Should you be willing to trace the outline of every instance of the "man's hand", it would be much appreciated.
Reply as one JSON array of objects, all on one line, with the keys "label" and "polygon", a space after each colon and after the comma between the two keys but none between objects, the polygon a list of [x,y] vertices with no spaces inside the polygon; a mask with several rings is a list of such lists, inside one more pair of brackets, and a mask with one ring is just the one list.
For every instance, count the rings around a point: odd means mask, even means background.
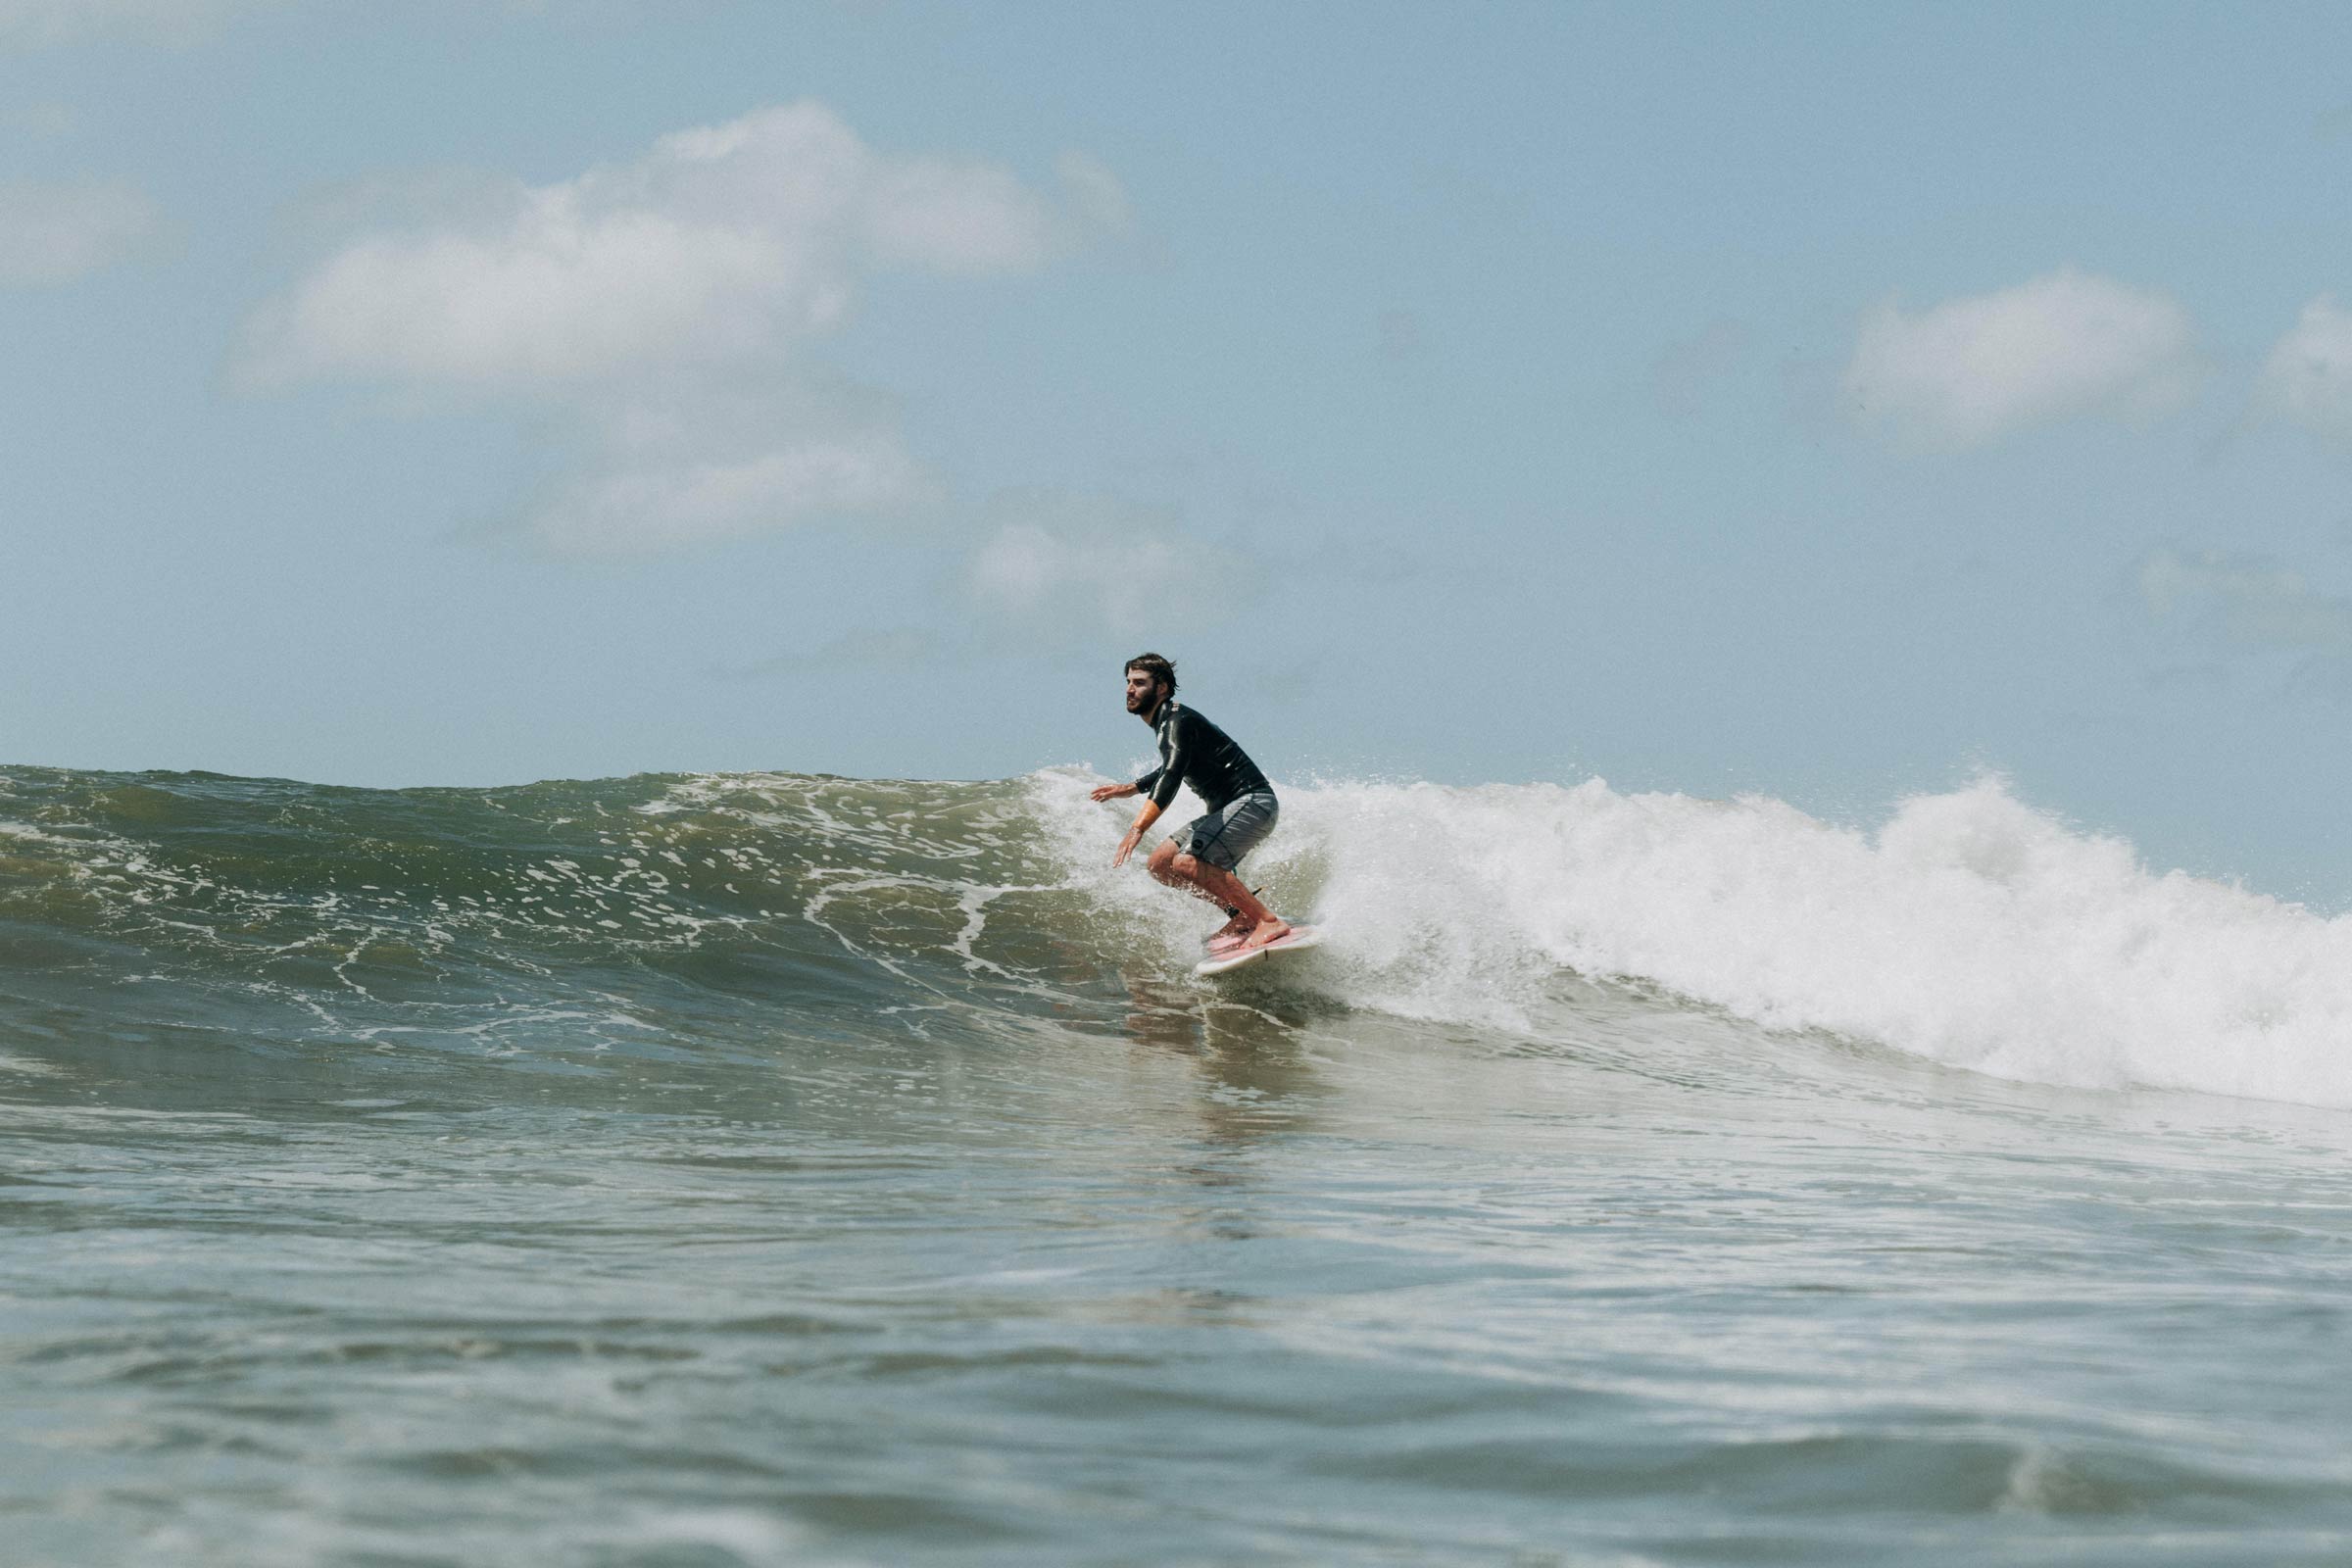
[{"label": "man's hand", "polygon": [[1136,784],[1130,783],[1106,785],[1094,789],[1089,796],[1091,800],[1098,803],[1125,797],[1139,793]]},{"label": "man's hand", "polygon": [[[1124,864],[1136,849],[1142,838],[1162,813],[1162,806],[1156,800],[1147,800],[1122,840],[1111,863],[1114,868]],[[1108,794],[1133,794],[1142,793],[1131,784],[1122,786],[1106,786],[1103,791],[1097,792],[1098,798],[1107,798]]]}]

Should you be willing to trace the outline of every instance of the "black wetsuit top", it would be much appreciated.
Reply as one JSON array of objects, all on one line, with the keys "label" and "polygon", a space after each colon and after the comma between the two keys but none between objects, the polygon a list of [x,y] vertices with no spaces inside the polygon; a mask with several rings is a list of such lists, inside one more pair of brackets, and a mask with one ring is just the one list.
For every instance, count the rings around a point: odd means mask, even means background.
[{"label": "black wetsuit top", "polygon": [[1160,764],[1135,781],[1137,787],[1164,810],[1172,801],[1180,785],[1188,783],[1209,811],[1216,811],[1237,798],[1253,793],[1272,793],[1270,783],[1244,751],[1207,718],[1168,698],[1154,719]]}]

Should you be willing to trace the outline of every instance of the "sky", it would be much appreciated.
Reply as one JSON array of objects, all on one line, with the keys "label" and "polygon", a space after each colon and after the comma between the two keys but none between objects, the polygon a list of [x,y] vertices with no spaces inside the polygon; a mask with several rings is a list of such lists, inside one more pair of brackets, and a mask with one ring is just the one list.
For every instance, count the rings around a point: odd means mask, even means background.
[{"label": "sky", "polygon": [[974,779],[1079,761],[1120,774],[1150,747],[1119,702],[1123,661],[1148,647],[1177,660],[1187,694],[1283,780],[1547,781],[1783,799],[1835,822],[1875,823],[1901,798],[1997,771],[2021,797],[2148,858],[2338,910],[2352,906],[2352,12],[2328,6],[926,5],[898,0],[0,0],[0,763],[212,771],[394,787],[724,768]]}]

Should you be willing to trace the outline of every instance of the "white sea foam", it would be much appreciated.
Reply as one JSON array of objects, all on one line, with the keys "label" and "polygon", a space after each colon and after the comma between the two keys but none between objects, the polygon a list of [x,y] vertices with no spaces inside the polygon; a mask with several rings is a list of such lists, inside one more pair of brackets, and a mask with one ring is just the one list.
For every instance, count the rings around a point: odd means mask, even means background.
[{"label": "white sea foam", "polygon": [[[1597,780],[1576,787],[1338,784],[1284,788],[1281,827],[1249,870],[1285,909],[1314,908],[1333,933],[1315,969],[1351,1001],[1411,1016],[1524,1025],[1561,970],[1651,982],[1773,1028],[1826,1030],[2009,1078],[2081,1087],[2147,1086],[2352,1106],[2352,917],[2330,919],[2270,897],[2143,865],[2126,841],[2073,830],[1986,779],[1955,792],[1904,800],[1875,833],[1832,827],[1775,800],[1619,794]],[[1041,773],[1034,786],[1075,882],[1179,953],[1206,922],[1200,909],[1102,864],[1129,811],[1086,803],[1082,776]]]}]

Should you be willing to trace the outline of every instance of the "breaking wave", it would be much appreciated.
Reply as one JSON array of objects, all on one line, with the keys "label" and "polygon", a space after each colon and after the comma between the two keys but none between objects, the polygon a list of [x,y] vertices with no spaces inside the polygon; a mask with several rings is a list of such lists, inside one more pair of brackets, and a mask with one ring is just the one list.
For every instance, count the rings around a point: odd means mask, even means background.
[{"label": "breaking wave", "polygon": [[1188,978],[1198,937],[1217,916],[1107,862],[1127,811],[1088,802],[1081,768],[979,785],[775,775],[666,775],[489,790],[367,791],[189,774],[100,774],[19,767],[0,779],[0,1064],[74,1032],[208,1031],[249,1050],[416,1047],[551,1070],[594,1069],[600,1058],[801,1055],[944,1028],[1012,1039],[1037,1028],[1112,1028],[1141,986],[1199,1004],[1278,994],[1469,1029],[1573,1041],[1596,985],[1775,1032],[1823,1032],[2010,1079],[2087,1088],[2143,1087],[2352,1105],[2352,922],[2228,885],[2148,869],[2126,841],[2079,831],[2020,802],[1997,779],[1901,802],[1875,831],[1825,824],[1778,801],[1617,793],[1604,784],[1451,787],[1336,782],[1285,788],[1283,825],[1249,870],[1278,906],[1330,927],[1325,948],[1213,990]]}]

